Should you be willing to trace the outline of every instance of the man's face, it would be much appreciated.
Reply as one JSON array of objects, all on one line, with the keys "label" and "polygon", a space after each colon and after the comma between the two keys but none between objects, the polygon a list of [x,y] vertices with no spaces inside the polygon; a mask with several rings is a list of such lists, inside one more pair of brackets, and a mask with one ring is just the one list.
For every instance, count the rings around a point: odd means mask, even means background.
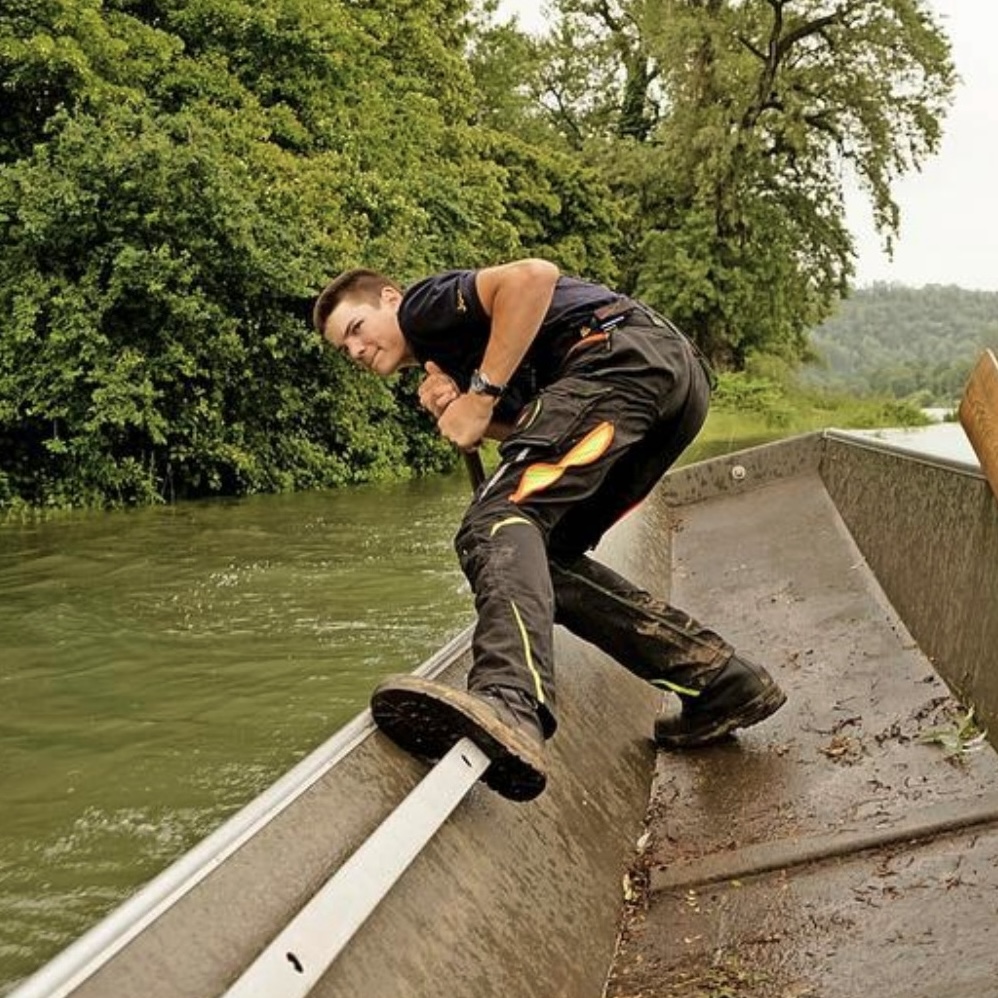
[{"label": "man's face", "polygon": [[413,359],[398,322],[397,315],[401,294],[394,288],[387,287],[382,290],[377,305],[364,298],[351,296],[345,298],[331,311],[324,328],[324,337],[331,345],[358,365],[382,377],[390,375],[401,367],[412,363]]}]

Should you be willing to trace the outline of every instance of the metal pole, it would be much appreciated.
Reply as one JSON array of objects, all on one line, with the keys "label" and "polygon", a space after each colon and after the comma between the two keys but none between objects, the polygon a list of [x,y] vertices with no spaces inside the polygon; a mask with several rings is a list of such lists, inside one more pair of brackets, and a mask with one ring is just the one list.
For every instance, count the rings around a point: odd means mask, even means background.
[{"label": "metal pole", "polygon": [[490,760],[471,740],[461,739],[360,847],[262,953],[225,994],[224,998],[302,998],[307,995],[367,918],[488,767]]},{"label": "metal pole", "polygon": [[485,472],[480,452],[477,450],[472,451],[462,451],[465,464],[473,490],[477,490],[485,481]]}]

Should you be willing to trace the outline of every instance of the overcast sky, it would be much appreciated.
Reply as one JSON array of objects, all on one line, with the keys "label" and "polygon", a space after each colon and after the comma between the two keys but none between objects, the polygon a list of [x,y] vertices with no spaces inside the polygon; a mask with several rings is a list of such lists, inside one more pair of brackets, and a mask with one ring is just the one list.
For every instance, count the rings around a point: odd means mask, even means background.
[{"label": "overcast sky", "polygon": [[[926,163],[921,173],[907,176],[894,189],[901,211],[901,235],[896,244],[893,263],[886,258],[868,220],[868,212],[860,199],[850,205],[849,215],[859,249],[856,282],[861,285],[881,280],[919,286],[930,283],[953,284],[972,289],[998,290],[998,182],[994,179],[998,166],[998,0],[930,0],[952,42],[956,64],[962,80],[946,123],[941,152]],[[501,10],[516,13],[523,27],[536,30],[544,25],[543,3],[538,0],[502,0]]]}]

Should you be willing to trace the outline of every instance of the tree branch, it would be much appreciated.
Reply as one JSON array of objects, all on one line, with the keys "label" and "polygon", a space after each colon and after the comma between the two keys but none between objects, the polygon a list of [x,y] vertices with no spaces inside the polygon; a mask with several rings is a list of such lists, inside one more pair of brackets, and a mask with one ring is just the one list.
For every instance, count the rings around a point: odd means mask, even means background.
[{"label": "tree branch", "polygon": [[786,52],[804,38],[814,34],[823,34],[827,41],[828,37],[824,33],[826,28],[839,23],[845,24],[850,14],[866,5],[869,0],[852,0],[852,2],[846,3],[829,14],[811,21],[803,23],[779,40],[777,55],[778,59],[782,59]]},{"label": "tree branch", "polygon": [[791,50],[803,39],[815,35],[820,35],[831,49],[835,47],[827,29],[833,25],[846,23],[850,15],[864,6],[869,0],[850,0],[828,14],[803,23],[784,34],[784,11],[786,0],[766,0],[774,13],[765,53],[743,37],[738,39],[765,63],[758,83],[755,102],[747,108],[742,118],[741,127],[746,130],[753,128],[764,111],[773,107],[777,77],[781,66],[787,59]]}]

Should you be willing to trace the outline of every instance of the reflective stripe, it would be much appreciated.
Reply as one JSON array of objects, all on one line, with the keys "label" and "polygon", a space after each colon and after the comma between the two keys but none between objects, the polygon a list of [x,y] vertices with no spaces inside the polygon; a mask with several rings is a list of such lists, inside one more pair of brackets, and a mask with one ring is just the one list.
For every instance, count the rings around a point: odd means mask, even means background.
[{"label": "reflective stripe", "polygon": [[504,527],[515,524],[520,523],[529,525],[533,525],[532,521],[522,516],[513,516],[495,523],[490,531],[490,537],[494,536],[498,531]]},{"label": "reflective stripe", "polygon": [[603,422],[588,433],[555,464],[547,463],[538,463],[530,466],[524,471],[516,490],[510,497],[511,502],[518,503],[540,491],[547,489],[558,481],[569,468],[583,466],[593,463],[607,451],[613,440],[615,431],[612,422]]},{"label": "reflective stripe", "polygon": [[516,422],[514,428],[518,433],[529,428],[535,421],[542,409],[543,401],[541,397],[538,397],[529,409],[525,410],[519,417]]},{"label": "reflective stripe", "polygon": [[533,663],[532,653],[528,634],[519,611],[515,603],[510,599],[510,604],[520,633],[524,648],[526,663],[533,677],[536,691],[536,698],[539,704],[543,704],[545,700],[540,677]]},{"label": "reflective stripe", "polygon": [[697,697],[701,695],[702,691],[692,689],[670,681],[666,679],[654,679],[650,681],[653,685],[667,689],[677,694],[692,697]]}]

